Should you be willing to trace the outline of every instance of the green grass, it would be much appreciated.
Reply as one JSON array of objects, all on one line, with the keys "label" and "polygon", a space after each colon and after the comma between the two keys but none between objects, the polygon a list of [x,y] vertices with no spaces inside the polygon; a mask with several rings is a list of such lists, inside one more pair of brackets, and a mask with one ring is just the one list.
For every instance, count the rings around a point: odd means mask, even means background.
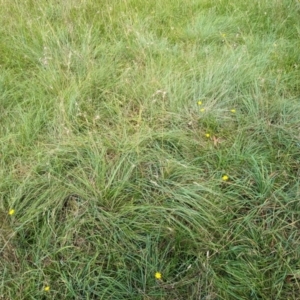
[{"label": "green grass", "polygon": [[[264,0],[244,1],[240,0],[160,1],[124,0],[120,1],[66,0],[61,4],[56,1],[14,1],[2,0],[0,24],[0,265],[0,299],[133,299],[140,300],[299,299],[300,289],[300,188],[299,184],[300,148],[300,2],[295,0],[270,1]],[[162,280],[155,280],[155,272],[161,272]],[[12,216],[8,214],[10,209],[16,210]],[[224,175],[229,177],[228,181],[221,180]]]}]

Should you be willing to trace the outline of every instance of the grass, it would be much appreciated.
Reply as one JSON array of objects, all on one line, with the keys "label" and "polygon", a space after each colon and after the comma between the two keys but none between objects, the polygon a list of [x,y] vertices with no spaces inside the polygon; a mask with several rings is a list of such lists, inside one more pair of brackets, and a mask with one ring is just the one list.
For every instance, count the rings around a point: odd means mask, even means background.
[{"label": "grass", "polygon": [[[0,109],[1,113],[0,128],[0,299],[200,299],[299,299],[300,288],[299,187],[300,139],[299,131],[300,87],[300,2],[293,0],[274,1],[208,0],[146,2],[139,0],[117,1],[67,0],[60,4],[55,1],[14,1],[2,0],[0,26]],[[155,279],[156,272],[161,272],[162,279]]]}]

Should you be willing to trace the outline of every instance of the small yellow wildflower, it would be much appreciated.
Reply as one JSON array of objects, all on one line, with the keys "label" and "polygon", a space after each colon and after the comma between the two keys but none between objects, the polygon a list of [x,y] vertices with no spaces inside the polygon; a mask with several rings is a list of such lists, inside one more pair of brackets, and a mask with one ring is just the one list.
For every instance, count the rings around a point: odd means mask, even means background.
[{"label": "small yellow wildflower", "polygon": [[221,35],[224,39],[226,36],[226,34],[225,33],[221,33]]},{"label": "small yellow wildflower", "polygon": [[229,179],[230,178],[226,175],[222,176],[222,178],[223,181],[228,181]]},{"label": "small yellow wildflower", "polygon": [[44,289],[45,292],[49,292],[50,290],[50,286],[45,286]]},{"label": "small yellow wildflower", "polygon": [[15,210],[14,209],[10,209],[8,213],[11,217],[15,212]]},{"label": "small yellow wildflower", "polygon": [[204,135],[208,138],[211,136],[209,135],[211,134],[207,133]]},{"label": "small yellow wildflower", "polygon": [[237,111],[235,109],[231,109],[231,112],[234,113]]},{"label": "small yellow wildflower", "polygon": [[197,103],[199,104],[197,105],[202,105],[202,101],[199,100]]},{"label": "small yellow wildflower", "polygon": [[206,109],[202,108],[201,107],[200,112],[204,112],[205,110]]},{"label": "small yellow wildflower", "polygon": [[155,277],[157,280],[161,280],[162,276],[163,275],[159,272],[156,272],[155,275]]}]

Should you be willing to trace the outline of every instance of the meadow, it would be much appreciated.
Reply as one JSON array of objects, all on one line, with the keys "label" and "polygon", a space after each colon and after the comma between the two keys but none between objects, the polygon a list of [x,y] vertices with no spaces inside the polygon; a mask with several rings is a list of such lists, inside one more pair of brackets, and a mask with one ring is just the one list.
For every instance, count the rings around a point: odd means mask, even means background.
[{"label": "meadow", "polygon": [[134,0],[48,0],[34,1],[0,0],[0,300],[54,299],[95,300],[197,300],[300,299],[300,24],[300,2],[296,0],[163,0],[152,1]]}]

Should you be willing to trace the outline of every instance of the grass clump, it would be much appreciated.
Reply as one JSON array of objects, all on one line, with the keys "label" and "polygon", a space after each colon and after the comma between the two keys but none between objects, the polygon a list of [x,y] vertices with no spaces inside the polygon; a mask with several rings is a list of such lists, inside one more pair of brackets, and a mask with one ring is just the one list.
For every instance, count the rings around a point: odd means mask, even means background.
[{"label": "grass clump", "polygon": [[0,78],[0,267],[0,296],[4,299],[264,299],[298,299],[300,290],[299,239],[299,160],[300,154],[299,119],[299,58],[300,1],[255,1],[248,3],[240,1],[157,1],[154,5],[137,0],[127,1],[64,1],[64,5],[53,1],[37,4],[30,1],[19,3],[3,0],[0,24],[0,63],[2,67]]}]

